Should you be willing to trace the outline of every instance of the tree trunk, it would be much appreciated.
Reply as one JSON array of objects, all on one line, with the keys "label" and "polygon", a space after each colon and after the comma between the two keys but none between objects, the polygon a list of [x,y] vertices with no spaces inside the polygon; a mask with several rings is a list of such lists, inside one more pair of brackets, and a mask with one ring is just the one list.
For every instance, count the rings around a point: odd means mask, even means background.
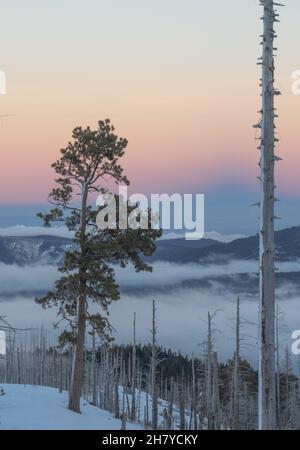
[{"label": "tree trunk", "polygon": [[237,297],[236,316],[236,345],[234,363],[233,389],[233,429],[238,430],[239,428],[239,417],[240,413],[239,408],[240,401],[239,397],[240,387],[240,301]]},{"label": "tree trunk", "polygon": [[152,406],[152,429],[155,430],[158,428],[158,392],[156,383],[157,373],[157,359],[156,336],[156,315],[155,300],[153,300],[152,317],[152,346],[151,369],[151,384]]},{"label": "tree trunk", "polygon": [[[85,288],[86,286],[84,268],[80,267],[79,273],[80,279],[80,288],[79,297],[77,303],[77,333],[73,360],[70,392],[69,403],[69,407],[72,411],[80,413],[80,399],[83,380],[84,362],[84,349],[86,325],[86,303]],[[83,187],[83,191],[81,207],[80,236],[82,244],[84,243],[86,228],[86,216],[87,202],[88,192],[86,183]],[[83,251],[83,245],[81,245],[81,254]]]},{"label": "tree trunk", "polygon": [[208,313],[208,328],[207,351],[207,365],[206,378],[207,390],[206,394],[207,404],[207,409],[208,429],[212,428],[211,427],[212,407],[212,337],[211,320],[211,316],[209,312]]},{"label": "tree trunk", "polygon": [[134,313],[133,332],[133,342],[132,363],[132,397],[131,414],[131,418],[132,422],[135,422],[136,418],[136,313]]},{"label": "tree trunk", "polygon": [[77,337],[74,352],[72,371],[71,384],[70,394],[69,401],[69,409],[75,412],[80,413],[80,399],[83,380],[84,360],[84,353],[85,331],[86,327],[85,316],[85,297],[81,296],[79,300],[78,309],[78,318]]},{"label": "tree trunk", "polygon": [[93,326],[92,343],[92,404],[97,407],[97,387],[96,389],[97,383],[97,374],[96,355],[96,340],[95,329]]},{"label": "tree trunk", "polygon": [[196,382],[196,378],[195,365],[194,354],[192,354],[192,407],[193,425],[193,429],[196,430],[198,429],[197,418],[197,401]]},{"label": "tree trunk", "polygon": [[213,354],[213,407],[214,425],[214,429],[220,430],[221,426],[221,422],[220,405],[220,399],[219,378],[219,374],[218,365],[217,354],[215,351]]},{"label": "tree trunk", "polygon": [[181,391],[179,399],[179,418],[180,422],[179,427],[181,431],[184,431],[185,429],[185,403],[183,389],[183,385],[181,388]]},{"label": "tree trunk", "polygon": [[279,315],[278,306],[277,304],[276,317],[276,398],[277,418],[277,428],[280,429],[280,359],[279,338]]},{"label": "tree trunk", "polygon": [[174,395],[174,381],[173,377],[171,378],[170,391],[169,402],[168,406],[167,423],[167,429],[170,430],[172,429],[173,417],[173,413]]},{"label": "tree trunk", "polygon": [[258,428],[262,430],[276,429],[276,385],[275,362],[275,276],[274,255],[275,251],[274,234],[274,189],[274,165],[276,158],[274,154],[275,140],[275,121],[274,96],[280,93],[274,89],[274,43],[275,33],[273,28],[276,17],[273,0],[265,0],[261,3],[263,7],[263,29],[262,82],[262,116],[261,123],[257,125],[261,130],[261,138],[260,149],[261,153],[260,168],[261,197],[260,202],[259,265],[260,303],[259,358],[259,413]]}]

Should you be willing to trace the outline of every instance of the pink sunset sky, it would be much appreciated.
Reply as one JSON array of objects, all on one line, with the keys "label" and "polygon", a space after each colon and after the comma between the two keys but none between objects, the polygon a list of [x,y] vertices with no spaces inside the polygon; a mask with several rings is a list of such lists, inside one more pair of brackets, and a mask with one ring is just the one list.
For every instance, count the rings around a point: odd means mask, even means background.
[{"label": "pink sunset sky", "polygon": [[[41,2],[37,0],[0,0],[1,58],[0,68],[7,75],[7,95],[0,95],[0,114],[12,115],[0,122],[1,173],[0,182],[0,204],[44,203],[54,180],[50,164],[59,156],[59,149],[67,144],[73,128],[78,125],[95,127],[99,119],[110,118],[118,134],[127,138],[129,142],[124,164],[134,192],[203,192],[235,186],[242,189],[255,188],[259,157],[253,124],[257,121],[260,102],[258,83],[260,69],[255,60],[260,54],[259,40],[261,11],[257,0],[234,0],[209,2],[204,0],[153,0],[147,2],[138,0],[50,0]],[[284,158],[278,167],[278,187],[282,195],[300,197],[299,169],[300,165],[300,97],[291,93],[292,72],[300,68],[299,44],[300,40],[300,0],[289,0],[281,15],[282,23],[277,25],[279,56],[277,60],[277,85],[284,95],[278,101],[279,114],[278,129],[280,141],[277,153]]]}]

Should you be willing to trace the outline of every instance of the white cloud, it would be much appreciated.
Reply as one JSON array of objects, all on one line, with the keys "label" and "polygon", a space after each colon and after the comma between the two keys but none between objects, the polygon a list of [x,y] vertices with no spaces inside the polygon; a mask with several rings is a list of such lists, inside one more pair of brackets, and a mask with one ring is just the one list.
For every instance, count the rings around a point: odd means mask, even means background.
[{"label": "white cloud", "polygon": [[[220,331],[215,334],[214,348],[218,353],[220,360],[225,361],[232,356],[234,349],[234,324],[232,320],[235,315],[235,305],[236,295],[225,289],[221,295],[212,290],[202,289],[184,289],[180,288],[171,292],[158,293],[154,296],[145,294],[139,295],[122,295],[121,300],[110,305],[110,322],[116,330],[115,338],[118,343],[127,343],[132,341],[132,330],[133,312],[137,313],[137,342],[146,343],[150,342],[151,312],[152,301],[154,297],[157,303],[157,313],[158,343],[168,348],[190,354],[194,351],[195,355],[203,356],[201,348],[198,344],[205,340],[207,331],[206,320],[208,311],[220,310],[214,321],[214,328]],[[1,314],[6,316],[12,326],[23,328],[38,328],[43,325],[51,338],[51,342],[55,342],[58,332],[53,329],[52,325],[56,318],[56,309],[44,310],[29,297],[17,296],[13,299],[1,301]],[[299,299],[297,291],[292,291],[289,286],[281,287],[277,293],[280,310],[284,312],[281,321],[280,343],[282,359],[284,355],[284,348],[293,344],[290,338],[292,330],[300,329]],[[242,356],[247,357],[253,365],[257,365],[258,348],[257,343],[258,297],[244,297],[241,293],[241,316],[255,325],[243,325],[242,334],[248,335],[245,341],[246,345],[242,344]],[[293,362],[297,363],[299,360],[295,356],[291,356]],[[21,340],[24,335],[21,331],[18,335]]]},{"label": "white cloud", "polygon": [[26,291],[46,290],[51,289],[52,285],[59,275],[56,267],[51,265],[33,266],[27,266],[7,265],[0,263],[0,279],[1,293],[6,293],[11,294]]},{"label": "white cloud", "polygon": [[[206,325],[201,319],[206,320],[207,312],[221,309],[215,320],[215,326],[221,333],[216,333],[215,348],[223,361],[232,356],[234,347],[234,331],[230,319],[234,317],[236,294],[224,288],[222,292],[218,289],[184,288],[180,286],[180,282],[190,279],[197,279],[227,274],[257,272],[257,261],[229,261],[228,264],[216,265],[201,265],[197,264],[183,265],[160,262],[154,262],[154,273],[135,273],[132,268],[117,269],[118,279],[121,286],[158,288],[155,296],[139,291],[136,295],[125,293],[118,302],[114,302],[110,307],[112,324],[117,331],[116,338],[118,342],[128,343],[132,338],[132,324],[133,312],[137,312],[137,339],[145,344],[150,338],[149,329],[151,325],[151,303],[154,297],[157,302],[158,340],[160,344],[182,352],[202,354],[198,343],[205,339]],[[54,266],[30,266],[24,267],[0,265],[0,291],[10,293],[13,297],[0,300],[0,312],[14,326],[23,328],[44,326],[54,340],[57,332],[53,331],[52,326],[56,316],[56,309],[45,310],[35,303],[33,297],[20,295],[21,291],[27,292],[43,289],[50,289],[54,281],[60,275]],[[277,289],[276,297],[279,301],[280,308],[284,313],[282,320],[286,327],[282,327],[280,339],[282,349],[291,343],[291,331],[300,328],[299,298],[296,285],[286,284]],[[250,359],[253,365],[257,364],[257,326],[246,325],[242,332],[252,337],[247,338],[247,347],[242,346],[242,354]],[[245,296],[241,291],[241,315],[253,323],[258,323],[258,297]],[[298,271],[299,261],[278,263],[281,272]],[[159,288],[169,286],[170,289],[159,290]]]}]

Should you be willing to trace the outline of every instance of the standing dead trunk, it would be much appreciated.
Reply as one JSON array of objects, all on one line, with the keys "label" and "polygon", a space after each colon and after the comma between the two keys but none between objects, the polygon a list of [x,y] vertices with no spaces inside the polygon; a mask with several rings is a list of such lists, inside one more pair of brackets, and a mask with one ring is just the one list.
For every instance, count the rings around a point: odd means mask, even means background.
[{"label": "standing dead trunk", "polygon": [[62,393],[63,389],[63,362],[62,349],[60,349],[59,360],[59,393]]},{"label": "standing dead trunk", "polygon": [[172,376],[170,386],[170,391],[168,407],[167,416],[167,429],[170,430],[172,429],[173,417],[173,413],[174,395],[174,380]]},{"label": "standing dead trunk", "polygon": [[146,405],[144,407],[144,428],[146,429],[148,428],[149,420],[149,396],[147,392],[146,395]]},{"label": "standing dead trunk", "polygon": [[206,397],[207,409],[208,429],[212,428],[211,427],[212,409],[212,336],[211,319],[211,315],[208,311],[208,327],[207,350],[207,359],[206,382]]},{"label": "standing dead trunk", "polygon": [[119,397],[119,378],[118,367],[117,370],[115,382],[114,402],[114,416],[117,420],[120,416],[120,412]]},{"label": "standing dead trunk", "polygon": [[131,419],[134,423],[136,419],[136,313],[134,313],[133,330],[133,342],[132,363],[132,398],[131,415]]},{"label": "standing dead trunk", "polygon": [[179,426],[181,431],[185,430],[185,401],[184,397],[183,386],[181,386],[181,390],[179,400],[179,408],[180,422]]},{"label": "standing dead trunk", "polygon": [[220,429],[221,422],[220,413],[220,399],[219,378],[219,374],[217,357],[217,353],[215,351],[213,354],[213,415],[214,421],[213,419],[214,424],[213,429]]},{"label": "standing dead trunk", "polygon": [[255,126],[261,129],[261,135],[260,150],[261,154],[260,165],[260,181],[261,185],[260,206],[259,258],[260,312],[259,348],[259,396],[258,400],[259,406],[258,425],[259,429],[276,429],[276,386],[275,361],[275,273],[274,256],[275,252],[274,231],[274,204],[275,200],[274,167],[277,158],[274,153],[275,143],[275,119],[274,96],[280,94],[274,87],[274,41],[275,37],[274,24],[278,15],[274,9],[274,0],[260,0],[263,7],[263,39],[262,43],[263,52],[260,64],[262,65],[262,115],[261,122]]},{"label": "standing dead trunk", "polygon": [[197,430],[198,426],[197,421],[197,400],[196,385],[196,381],[195,364],[194,353],[192,356],[192,410],[193,422],[193,426],[194,430]]},{"label": "standing dead trunk", "polygon": [[156,382],[157,374],[157,363],[158,365],[157,357],[156,334],[157,334],[156,325],[156,313],[155,300],[153,300],[152,307],[152,328],[151,335],[152,333],[151,366],[151,384],[152,406],[152,429],[155,430],[158,428],[158,394]]},{"label": "standing dead trunk", "polygon": [[239,429],[240,403],[239,392],[240,394],[240,301],[237,297],[236,314],[236,343],[234,363],[233,386],[233,429],[237,430]]},{"label": "standing dead trunk", "polygon": [[127,417],[125,412],[122,412],[120,417],[121,421],[121,429],[122,431],[126,430],[126,425]]},{"label": "standing dead trunk", "polygon": [[18,346],[17,351],[17,380],[18,384],[21,384],[21,364],[20,351]]},{"label": "standing dead trunk", "polygon": [[95,407],[97,404],[97,374],[96,355],[96,336],[95,329],[93,326],[92,335],[92,403]]},{"label": "standing dead trunk", "polygon": [[279,315],[278,306],[277,304],[276,315],[276,398],[277,418],[277,428],[280,429],[280,360],[279,339]]}]

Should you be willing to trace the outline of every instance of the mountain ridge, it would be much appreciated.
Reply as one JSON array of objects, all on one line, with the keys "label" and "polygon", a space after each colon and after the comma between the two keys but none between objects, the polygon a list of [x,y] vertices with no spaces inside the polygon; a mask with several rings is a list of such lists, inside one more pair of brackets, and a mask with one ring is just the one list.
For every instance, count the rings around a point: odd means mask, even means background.
[{"label": "mountain ridge", "polygon": [[[180,264],[185,263],[212,263],[217,264],[226,262],[231,259],[244,260],[257,260],[259,241],[257,235],[237,239],[227,243],[222,242],[211,239],[204,239],[197,241],[187,241],[182,238],[176,239],[163,239],[158,241],[156,252],[150,257],[146,259],[150,262],[161,261],[176,263]],[[65,237],[50,235],[37,235],[35,236],[0,236],[0,262],[7,264],[13,264],[22,265],[47,263],[48,264],[59,264],[63,261],[64,253],[73,246],[72,239]],[[300,258],[300,226],[297,226],[280,230],[275,232],[275,239],[277,247],[276,252],[276,258],[280,261],[295,261]]]}]

